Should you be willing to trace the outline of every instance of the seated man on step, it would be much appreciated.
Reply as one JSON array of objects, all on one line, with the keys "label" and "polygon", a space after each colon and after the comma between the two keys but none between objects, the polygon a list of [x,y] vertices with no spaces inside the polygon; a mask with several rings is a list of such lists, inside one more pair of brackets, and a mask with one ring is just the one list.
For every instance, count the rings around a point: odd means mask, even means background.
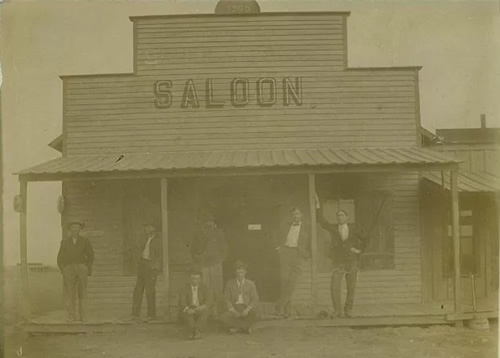
[{"label": "seated man on step", "polygon": [[197,339],[201,338],[203,332],[210,314],[210,309],[212,305],[212,294],[207,286],[202,283],[202,275],[201,270],[193,269],[190,273],[190,277],[189,282],[181,293],[179,301],[180,314],[182,322],[187,326],[190,339]]},{"label": "seated man on step", "polygon": [[220,317],[231,333],[244,332],[250,334],[252,327],[258,318],[256,309],[259,299],[255,283],[247,278],[246,280],[247,265],[240,261],[236,262],[235,278],[228,281],[225,288],[224,294],[228,310]]}]

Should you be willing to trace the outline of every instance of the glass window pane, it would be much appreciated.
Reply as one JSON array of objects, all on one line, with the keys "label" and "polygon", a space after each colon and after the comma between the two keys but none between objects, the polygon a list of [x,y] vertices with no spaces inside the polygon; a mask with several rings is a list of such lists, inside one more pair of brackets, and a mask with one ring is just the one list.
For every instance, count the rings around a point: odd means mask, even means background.
[{"label": "glass window pane", "polygon": [[460,248],[462,255],[473,255],[474,253],[474,242],[472,237],[462,237],[460,243]]},{"label": "glass window pane", "polygon": [[460,230],[460,235],[463,236],[472,236],[473,234],[473,226],[471,225],[461,225]]}]

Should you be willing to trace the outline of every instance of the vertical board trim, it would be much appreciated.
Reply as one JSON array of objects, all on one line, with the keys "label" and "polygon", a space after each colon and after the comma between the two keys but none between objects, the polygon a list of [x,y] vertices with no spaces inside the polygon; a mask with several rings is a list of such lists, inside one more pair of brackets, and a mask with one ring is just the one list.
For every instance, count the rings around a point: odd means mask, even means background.
[{"label": "vertical board trim", "polygon": [[454,282],[454,303],[455,313],[461,312],[461,286],[460,263],[460,244],[459,221],[459,208],[458,185],[458,171],[453,169],[450,173],[450,183],[452,202],[452,222],[453,244],[453,250]]},{"label": "vertical board trim", "polygon": [[168,197],[167,193],[168,185],[166,178],[161,178],[161,211],[162,233],[162,255],[163,263],[162,267],[163,273],[163,297],[165,313],[165,318],[168,322],[170,318],[170,296],[169,273],[169,261],[168,238]]},{"label": "vertical board trim", "polygon": [[314,198],[316,192],[315,185],[315,174],[308,174],[308,190],[310,213],[310,223],[311,247],[311,287],[312,307],[314,314],[318,303],[317,274],[317,241],[316,218],[316,209],[315,205]]}]

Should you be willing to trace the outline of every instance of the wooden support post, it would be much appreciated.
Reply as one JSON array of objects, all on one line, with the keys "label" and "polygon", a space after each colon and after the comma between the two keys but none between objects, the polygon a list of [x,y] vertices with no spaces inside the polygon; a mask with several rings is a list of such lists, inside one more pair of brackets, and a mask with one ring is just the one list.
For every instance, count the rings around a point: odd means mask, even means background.
[{"label": "wooden support post", "polygon": [[27,181],[21,181],[20,184],[21,209],[20,214],[20,249],[21,277],[22,289],[23,293],[26,291],[28,282],[28,270],[27,247]]},{"label": "wooden support post", "polygon": [[[460,260],[460,246],[459,207],[458,180],[458,171],[453,169],[450,173],[450,186],[452,202],[451,215],[452,213],[452,224],[453,246],[453,255],[454,277],[454,306],[455,314],[462,312],[462,298],[461,283]],[[461,325],[461,323],[457,325]]]},{"label": "wooden support post", "polygon": [[311,227],[311,290],[312,306],[313,314],[315,316],[318,302],[317,275],[317,241],[316,218],[316,208],[314,198],[315,193],[316,195],[315,180],[315,174],[308,174],[308,190],[309,200]]},{"label": "wooden support post", "polygon": [[20,261],[21,285],[20,310],[20,315],[26,319],[30,317],[28,298],[28,268],[27,245],[27,182],[23,180],[20,183],[20,196],[21,200],[20,221]]},{"label": "wooden support post", "polygon": [[160,181],[161,187],[161,213],[162,235],[162,241],[163,277],[163,300],[165,312],[165,320],[170,321],[170,293],[169,270],[169,259],[168,236],[168,197],[167,193],[168,187],[167,179],[162,177]]}]

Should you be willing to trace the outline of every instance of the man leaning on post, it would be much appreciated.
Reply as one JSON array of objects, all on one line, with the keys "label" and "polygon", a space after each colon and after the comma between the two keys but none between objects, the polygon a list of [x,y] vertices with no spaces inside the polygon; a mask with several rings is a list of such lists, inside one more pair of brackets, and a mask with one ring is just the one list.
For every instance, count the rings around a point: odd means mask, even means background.
[{"label": "man leaning on post", "polygon": [[139,264],[138,262],[136,285],[133,294],[132,317],[132,321],[138,321],[140,318],[141,309],[144,293],[146,294],[147,304],[147,315],[146,322],[156,319],[156,292],[155,288],[158,274],[161,270],[162,262],[162,252],[160,236],[157,231],[157,225],[151,221],[144,223],[144,234],[141,238]]},{"label": "man leaning on post", "polygon": [[93,248],[88,238],[81,236],[80,233],[84,226],[83,222],[75,221],[68,223],[69,235],[61,241],[61,243],[57,258],[57,264],[63,275],[64,295],[65,304],[68,315],[68,321],[72,322],[75,321],[75,314],[76,296],[78,292],[79,312],[79,321],[85,321],[84,302],[87,283],[87,277],[92,275],[92,266],[94,259],[94,255]]}]

